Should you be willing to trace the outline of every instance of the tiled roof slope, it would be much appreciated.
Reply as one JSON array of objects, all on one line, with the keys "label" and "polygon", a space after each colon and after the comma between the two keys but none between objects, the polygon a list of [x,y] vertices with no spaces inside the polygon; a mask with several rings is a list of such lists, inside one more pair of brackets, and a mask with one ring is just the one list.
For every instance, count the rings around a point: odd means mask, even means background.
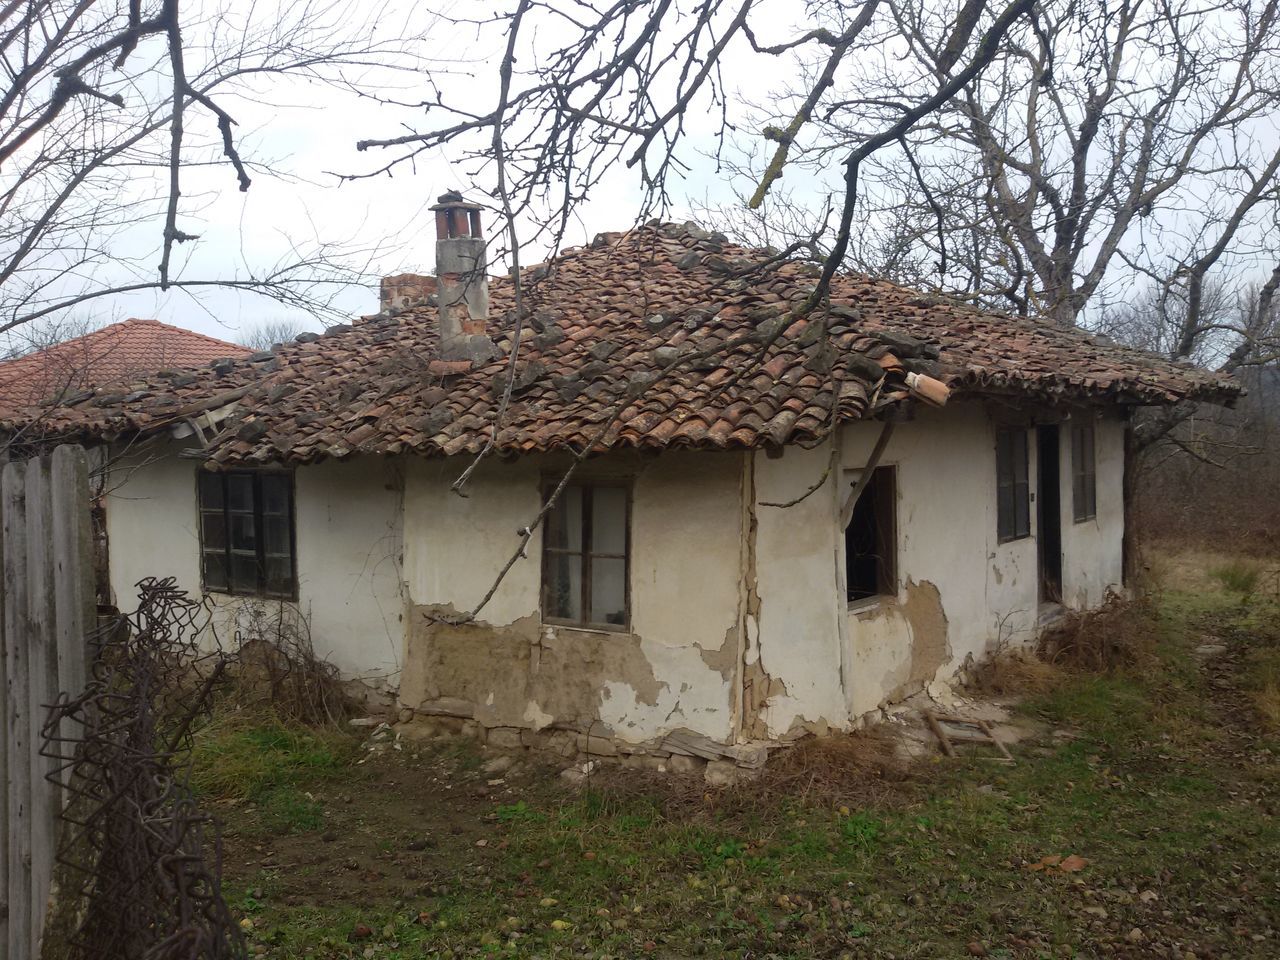
[{"label": "tiled roof slope", "polygon": [[[528,269],[523,276],[533,317],[520,348],[517,384],[497,438],[497,449],[509,452],[579,447],[603,433],[603,445],[739,447],[802,442],[822,436],[834,416],[853,419],[904,397],[903,367],[933,374],[963,394],[1001,393],[1077,402],[1166,403],[1188,398],[1230,403],[1239,389],[1226,377],[1098,341],[1085,334],[984,312],[860,276],[835,281],[826,341],[817,318],[799,321],[761,356],[761,345],[789,307],[802,301],[816,280],[812,267],[788,261],[748,281],[739,271],[765,258],[691,226],[664,224],[599,237],[590,247],[565,250],[553,263]],[[503,358],[454,376],[436,358],[435,307],[425,307],[305,336],[268,354],[130,385],[128,394],[88,397],[53,413],[47,426],[58,432],[110,436],[179,422],[193,413],[237,402],[236,412],[210,441],[209,458],[223,463],[307,462],[359,453],[444,455],[481,450],[491,430],[508,362]],[[506,351],[511,347],[512,284],[502,278],[491,283],[491,335]],[[702,359],[671,366],[691,354]]]},{"label": "tiled roof slope", "polygon": [[217,358],[246,356],[252,352],[244,347],[150,319],[129,319],[7,361],[0,362],[0,406],[12,410],[64,400],[93,386],[111,385],[166,368],[188,368],[202,366]]}]

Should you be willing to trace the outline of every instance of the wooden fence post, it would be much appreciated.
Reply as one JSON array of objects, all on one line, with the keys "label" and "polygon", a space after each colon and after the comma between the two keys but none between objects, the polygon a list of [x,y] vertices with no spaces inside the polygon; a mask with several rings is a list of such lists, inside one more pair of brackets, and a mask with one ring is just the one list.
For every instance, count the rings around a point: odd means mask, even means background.
[{"label": "wooden fence post", "polygon": [[[55,599],[55,619],[57,643],[58,689],[74,696],[82,691],[87,680],[87,667],[90,657],[88,638],[96,625],[93,537],[90,513],[88,460],[85,450],[81,446],[61,445],[53,450],[51,467],[51,497],[55,574],[58,586]],[[59,733],[65,739],[77,733],[75,724],[68,718]]]},{"label": "wooden fence post", "polygon": [[8,902],[7,956],[16,959],[30,954],[31,939],[31,834],[30,830],[31,766],[29,759],[31,728],[28,700],[30,687],[28,653],[26,638],[28,624],[25,573],[27,554],[27,530],[25,510],[26,481],[24,464],[11,462],[3,468],[3,498],[4,566],[3,587],[6,597],[4,616],[4,640],[6,664],[6,679],[8,819],[7,827],[8,849],[6,862]]},{"label": "wooden fence post", "polygon": [[9,737],[7,683],[8,670],[5,649],[7,606],[5,585],[6,563],[3,510],[6,489],[3,473],[4,464],[9,463],[7,446],[0,456],[0,702],[0,773],[4,778],[4,784],[0,786],[0,945],[8,947],[8,921],[10,898],[8,871],[9,823],[9,751],[8,747]]}]

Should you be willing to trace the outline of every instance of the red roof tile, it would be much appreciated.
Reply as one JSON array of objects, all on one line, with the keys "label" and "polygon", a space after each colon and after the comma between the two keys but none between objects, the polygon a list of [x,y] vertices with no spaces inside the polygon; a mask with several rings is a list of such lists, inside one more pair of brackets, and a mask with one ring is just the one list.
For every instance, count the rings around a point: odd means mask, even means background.
[{"label": "red roof tile", "polygon": [[[829,312],[795,324],[762,354],[762,344],[814,287],[813,267],[792,261],[744,276],[765,257],[696,228],[665,223],[602,238],[524,272],[530,318],[518,353],[516,388],[495,442],[505,453],[580,447],[605,432],[601,445],[657,448],[669,446],[738,447],[811,441],[824,435],[834,418],[854,419],[907,398],[903,379],[910,371],[927,373],[970,395],[1008,394],[1055,402],[1170,403],[1189,398],[1229,403],[1241,391],[1230,378],[1096,340],[1084,332],[991,313],[857,275],[835,279]],[[80,398],[48,415],[46,428],[61,435],[112,436],[163,427],[203,409],[239,403],[207,451],[214,462],[305,462],[360,453],[446,455],[480,450],[492,431],[509,362],[504,358],[461,372],[437,360],[435,308],[425,306],[304,337],[275,351],[181,375],[159,376]],[[490,334],[509,355],[513,337],[511,284],[504,278],[492,281]]]},{"label": "red roof tile", "polygon": [[201,366],[221,357],[243,357],[253,352],[244,347],[150,319],[129,319],[11,360],[0,362],[0,406],[15,409],[49,404],[59,399],[66,399],[91,387],[112,385],[166,368],[179,369]]}]

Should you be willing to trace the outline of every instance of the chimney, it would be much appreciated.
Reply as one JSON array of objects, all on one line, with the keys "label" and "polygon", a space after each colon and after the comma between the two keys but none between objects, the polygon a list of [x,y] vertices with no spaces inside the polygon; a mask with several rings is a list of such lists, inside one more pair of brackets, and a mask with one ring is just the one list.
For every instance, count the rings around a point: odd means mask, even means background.
[{"label": "chimney", "polygon": [[486,273],[485,243],[481,236],[480,205],[465,202],[459,192],[451,191],[442,195],[431,209],[435,212],[437,233],[436,254],[437,293],[439,317],[440,357],[447,361],[468,361],[478,365],[502,354],[485,333],[488,314],[488,279]]},{"label": "chimney", "polygon": [[433,304],[437,290],[436,277],[406,273],[382,278],[380,286],[380,311],[382,315],[390,316],[410,308]]}]

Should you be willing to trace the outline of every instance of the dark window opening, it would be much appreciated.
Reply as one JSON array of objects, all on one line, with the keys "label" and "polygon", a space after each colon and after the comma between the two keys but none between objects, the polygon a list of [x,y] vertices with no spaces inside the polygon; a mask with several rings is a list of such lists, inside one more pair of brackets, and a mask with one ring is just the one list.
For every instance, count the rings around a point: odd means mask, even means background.
[{"label": "dark window opening", "polygon": [[886,466],[876,469],[854,507],[851,519],[845,530],[845,547],[847,600],[851,603],[875,597],[897,595],[896,564],[896,467]]},{"label": "dark window opening", "polygon": [[1074,521],[1079,522],[1095,519],[1097,510],[1096,491],[1095,438],[1094,427],[1092,423],[1073,425],[1072,432],[1072,457],[1073,505]]},{"label": "dark window opening", "polygon": [[1030,491],[1028,479],[1028,454],[1027,431],[1023,428],[1002,428],[997,431],[997,474],[998,540],[1004,542],[1030,536]]},{"label": "dark window opening", "polygon": [[[628,488],[617,484],[583,483],[565,486],[545,520],[542,588],[544,619],[576,626],[612,629],[624,629],[629,621],[629,499]],[[545,491],[548,498],[554,489],[554,484]]]},{"label": "dark window opening", "polygon": [[292,599],[296,598],[295,539],[292,475],[279,472],[200,472],[198,482],[200,514],[202,573],[205,589],[209,591]]}]

